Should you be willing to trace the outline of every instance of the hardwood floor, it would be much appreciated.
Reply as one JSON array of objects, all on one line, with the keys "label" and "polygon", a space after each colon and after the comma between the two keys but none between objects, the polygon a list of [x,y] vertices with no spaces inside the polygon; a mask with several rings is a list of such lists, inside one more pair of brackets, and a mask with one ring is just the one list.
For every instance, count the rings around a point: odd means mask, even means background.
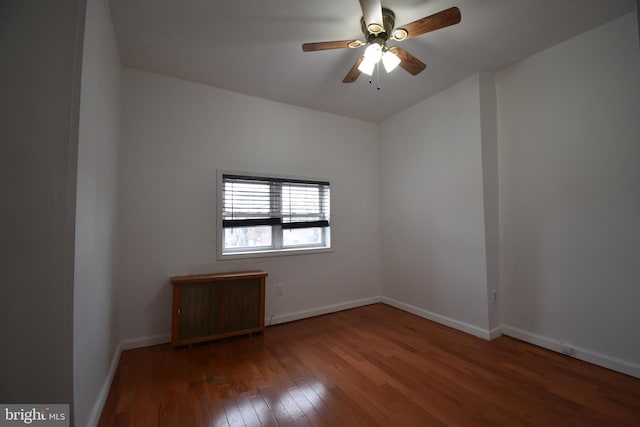
[{"label": "hardwood floor", "polygon": [[381,304],[355,309],[267,328],[264,334],[173,350],[168,344],[123,352],[100,422],[99,426],[369,426],[494,425],[519,426],[640,426],[640,380],[505,337],[488,342]]}]

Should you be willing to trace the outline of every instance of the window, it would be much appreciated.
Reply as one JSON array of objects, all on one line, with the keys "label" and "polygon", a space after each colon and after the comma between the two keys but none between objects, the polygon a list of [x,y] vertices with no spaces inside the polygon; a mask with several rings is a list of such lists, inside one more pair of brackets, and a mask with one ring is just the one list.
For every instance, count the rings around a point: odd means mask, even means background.
[{"label": "window", "polygon": [[245,175],[219,172],[219,197],[220,209],[219,232],[221,244],[220,253],[222,258],[252,255],[285,254],[297,251],[326,250],[330,248],[330,183],[325,181]]}]

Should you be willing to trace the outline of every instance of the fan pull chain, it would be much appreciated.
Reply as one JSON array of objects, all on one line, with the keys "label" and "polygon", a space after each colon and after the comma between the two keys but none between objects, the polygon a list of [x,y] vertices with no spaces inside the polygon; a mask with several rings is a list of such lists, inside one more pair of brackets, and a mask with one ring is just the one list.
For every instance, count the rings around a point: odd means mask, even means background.
[{"label": "fan pull chain", "polygon": [[[375,66],[376,84],[376,89],[379,91],[381,89],[380,80],[380,63],[378,62]],[[373,85],[373,74],[369,79],[369,84],[372,85]]]}]

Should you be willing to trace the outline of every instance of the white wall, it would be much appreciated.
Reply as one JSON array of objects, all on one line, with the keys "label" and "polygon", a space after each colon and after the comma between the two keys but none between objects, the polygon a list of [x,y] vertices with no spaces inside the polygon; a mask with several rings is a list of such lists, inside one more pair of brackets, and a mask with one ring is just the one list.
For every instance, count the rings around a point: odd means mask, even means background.
[{"label": "white wall", "polygon": [[[134,345],[146,342],[166,341],[170,328],[171,275],[255,269],[268,271],[266,314],[277,322],[360,303],[378,301],[380,293],[379,213],[377,125],[250,97],[154,74],[125,69],[123,76],[123,102],[120,187],[119,289],[120,338]],[[216,171],[220,169],[327,178],[332,182],[332,253],[312,254],[238,261],[216,261]],[[284,284],[286,295],[275,296],[275,284]]]},{"label": "white wall", "polygon": [[554,343],[565,341],[577,348],[577,355],[640,376],[640,341],[638,333],[640,312],[640,51],[635,13],[632,13],[545,51],[502,71],[497,75],[500,188],[502,319],[508,331],[553,347]]},{"label": "white wall", "polygon": [[381,168],[382,294],[390,302],[398,306],[478,335],[487,336],[490,328],[487,286],[487,273],[485,240],[480,87],[480,76],[475,75],[391,118],[381,124],[380,161]]},{"label": "white wall", "polygon": [[115,284],[114,271],[116,223],[119,126],[120,92],[120,65],[107,0],[89,0],[87,5],[84,46],[80,111],[76,213],[74,304],[74,385],[75,425],[95,424],[106,390],[102,390],[103,385],[110,382],[110,366],[118,343],[115,309]]},{"label": "white wall", "polygon": [[73,396],[73,293],[76,163],[78,138],[79,94],[85,2],[78,0],[62,0],[54,2],[40,2],[37,7],[30,2],[16,1],[2,1],[0,17],[0,49],[2,53],[0,111],[0,193],[3,199],[0,214],[0,259],[3,283],[0,287],[0,335],[3,339],[0,354],[0,403],[71,403]]}]

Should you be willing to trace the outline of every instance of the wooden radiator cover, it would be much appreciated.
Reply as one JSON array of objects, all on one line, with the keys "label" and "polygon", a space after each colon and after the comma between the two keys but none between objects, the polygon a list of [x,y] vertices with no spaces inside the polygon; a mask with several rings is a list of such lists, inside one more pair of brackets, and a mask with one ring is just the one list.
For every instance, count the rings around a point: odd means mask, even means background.
[{"label": "wooden radiator cover", "polygon": [[257,270],[243,272],[180,276],[170,277],[173,289],[172,324],[172,343],[173,347],[239,335],[264,331],[264,313],[266,272]]}]

